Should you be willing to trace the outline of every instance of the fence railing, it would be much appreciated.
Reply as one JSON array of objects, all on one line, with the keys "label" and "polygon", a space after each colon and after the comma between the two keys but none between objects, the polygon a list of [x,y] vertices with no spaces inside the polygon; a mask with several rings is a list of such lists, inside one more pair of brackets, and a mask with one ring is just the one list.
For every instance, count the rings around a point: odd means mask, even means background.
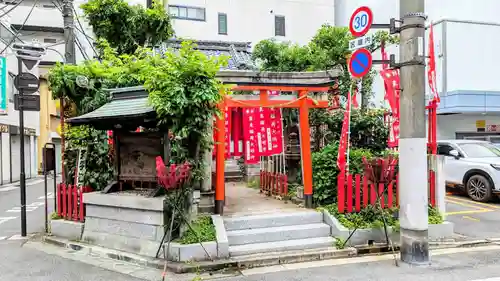
[{"label": "fence railing", "polygon": [[85,217],[85,210],[83,200],[83,194],[89,192],[93,191],[91,187],[85,186],[68,185],[61,183],[57,185],[57,212],[58,216],[63,218],[63,219],[83,222]]},{"label": "fence railing", "polygon": [[284,197],[288,195],[288,179],[286,174],[261,170],[260,173],[260,190],[261,192],[271,196],[276,195]]},{"label": "fence railing", "polygon": [[[383,208],[390,208],[399,206],[398,197],[399,199],[399,186],[398,175],[395,175],[394,179],[387,181],[375,183],[372,181],[370,176],[362,175],[358,174],[354,175],[350,174],[346,174],[345,176],[339,175],[338,180],[338,212],[343,213],[360,212],[361,210],[369,205],[376,206],[380,205]],[[436,206],[435,177],[434,171],[429,171],[429,182],[428,186],[429,190],[429,204],[435,207]]]}]

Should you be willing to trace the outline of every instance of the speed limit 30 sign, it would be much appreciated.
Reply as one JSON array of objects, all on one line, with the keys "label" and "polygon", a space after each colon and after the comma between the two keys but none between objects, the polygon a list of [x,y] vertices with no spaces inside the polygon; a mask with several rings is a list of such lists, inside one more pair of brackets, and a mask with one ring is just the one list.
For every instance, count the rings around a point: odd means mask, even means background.
[{"label": "speed limit 30 sign", "polygon": [[355,10],[350,18],[349,27],[351,34],[356,37],[360,37],[366,34],[370,29],[373,22],[373,14],[370,8],[366,6],[362,6]]}]

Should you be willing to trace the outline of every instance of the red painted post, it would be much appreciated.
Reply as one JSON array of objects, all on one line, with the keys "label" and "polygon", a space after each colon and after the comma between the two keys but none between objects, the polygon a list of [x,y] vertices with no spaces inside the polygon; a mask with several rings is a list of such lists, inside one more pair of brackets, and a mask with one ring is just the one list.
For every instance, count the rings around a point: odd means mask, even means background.
[{"label": "red painted post", "polygon": [[68,207],[66,215],[66,219],[71,220],[72,218],[73,205],[72,198],[72,193],[73,187],[72,185],[68,185],[67,193]]},{"label": "red painted post", "polygon": [[392,180],[389,184],[388,189],[388,200],[387,204],[389,208],[392,208],[393,206],[393,182]]},{"label": "red painted post", "polygon": [[378,200],[380,200],[380,204],[382,208],[385,208],[384,188],[384,186],[385,188],[384,183],[379,183],[378,191],[378,195],[380,199]]},{"label": "red painted post", "polygon": [[399,206],[399,174],[397,174],[396,179],[396,185],[395,183],[396,191],[396,206]]},{"label": "red painted post", "polygon": [[356,212],[360,212],[361,208],[361,187],[362,189],[361,182],[361,176],[358,174],[356,174],[355,177],[355,190],[356,194],[355,203],[355,208]]},{"label": "red painted post", "polygon": [[62,187],[62,183],[58,184],[56,189],[57,207],[57,215],[60,216],[61,216],[62,209],[61,200],[61,195],[62,197],[61,191]]},{"label": "red painted post", "polygon": [[79,204],[78,199],[78,195],[79,191],[77,186],[75,184],[73,191],[73,199],[74,209],[72,213],[73,213],[73,220],[76,221],[77,221],[78,217],[78,206]]},{"label": "red painted post", "polygon": [[345,209],[345,180],[343,172],[338,175],[337,196],[338,194],[338,209],[339,213],[344,213]]},{"label": "red painted post", "polygon": [[375,206],[377,198],[377,193],[375,189],[375,184],[371,183],[373,184],[370,184],[370,191],[371,189],[370,196],[370,204],[373,206]]},{"label": "red painted post", "polygon": [[429,189],[430,203],[433,208],[436,204],[435,191],[435,175],[434,171],[430,171],[429,174],[429,182],[430,180]]},{"label": "red painted post", "polygon": [[61,198],[62,202],[62,212],[61,217],[65,218],[66,217],[67,209],[67,186],[66,184],[62,184],[62,194]]},{"label": "red painted post", "polygon": [[84,207],[83,198],[83,194],[86,190],[86,187],[82,187],[81,193],[80,191],[79,194],[79,221],[82,222],[84,221]]},{"label": "red painted post", "polygon": [[366,176],[363,176],[363,206],[366,207],[368,205],[369,201],[369,195],[368,180]]},{"label": "red painted post", "polygon": [[353,181],[352,174],[348,174],[347,177],[347,192],[346,190],[347,196],[347,209],[348,213],[351,213],[353,210]]},{"label": "red painted post", "polygon": [[261,193],[263,190],[263,172],[264,171],[260,170],[259,179],[259,187]]},{"label": "red painted post", "polygon": [[288,195],[288,181],[287,176],[285,173],[283,176],[283,184],[284,188],[285,196]]}]

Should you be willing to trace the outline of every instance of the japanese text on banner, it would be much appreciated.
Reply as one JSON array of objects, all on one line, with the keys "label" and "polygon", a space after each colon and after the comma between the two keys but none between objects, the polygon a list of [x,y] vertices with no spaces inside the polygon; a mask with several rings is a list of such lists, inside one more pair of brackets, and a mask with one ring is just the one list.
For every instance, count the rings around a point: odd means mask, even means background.
[{"label": "japanese text on banner", "polygon": [[257,119],[258,115],[258,109],[254,108],[248,108],[243,111],[243,129],[245,160],[246,164],[255,164],[259,162],[259,156],[260,158],[259,152],[257,134],[258,123]]},{"label": "japanese text on banner", "polygon": [[283,142],[282,133],[283,129],[282,126],[281,113],[281,109],[277,108],[272,108],[269,115],[270,123],[270,127],[266,130],[268,130],[268,148],[271,155],[279,154],[283,152]]},{"label": "japanese text on banner", "polygon": [[226,107],[225,112],[225,159],[227,159],[229,158],[231,154],[230,150],[231,146],[230,144],[231,140],[231,121],[232,117],[231,113],[232,111],[231,109]]}]

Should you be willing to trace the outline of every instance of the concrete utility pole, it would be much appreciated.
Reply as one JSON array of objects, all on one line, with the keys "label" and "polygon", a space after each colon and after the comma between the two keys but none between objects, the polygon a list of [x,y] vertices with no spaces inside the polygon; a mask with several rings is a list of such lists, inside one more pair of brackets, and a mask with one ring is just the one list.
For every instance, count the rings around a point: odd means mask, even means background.
[{"label": "concrete utility pole", "polygon": [[[76,64],[75,44],[74,23],[73,4],[73,0],[63,0],[63,5],[62,9],[63,15],[64,35],[65,41],[65,63],[72,64]],[[62,182],[65,183],[64,153],[65,149],[64,134],[64,99],[60,97],[60,112],[61,138],[61,170]]]},{"label": "concrete utility pole", "polygon": [[400,83],[401,87],[400,106],[400,138],[399,142],[400,154],[399,158],[400,184],[400,206],[401,244],[400,249],[402,261],[411,264],[425,264],[429,262],[428,232],[428,187],[426,123],[425,118],[425,70],[424,43],[425,27],[424,0],[400,0],[400,15],[402,22],[400,29]]}]

